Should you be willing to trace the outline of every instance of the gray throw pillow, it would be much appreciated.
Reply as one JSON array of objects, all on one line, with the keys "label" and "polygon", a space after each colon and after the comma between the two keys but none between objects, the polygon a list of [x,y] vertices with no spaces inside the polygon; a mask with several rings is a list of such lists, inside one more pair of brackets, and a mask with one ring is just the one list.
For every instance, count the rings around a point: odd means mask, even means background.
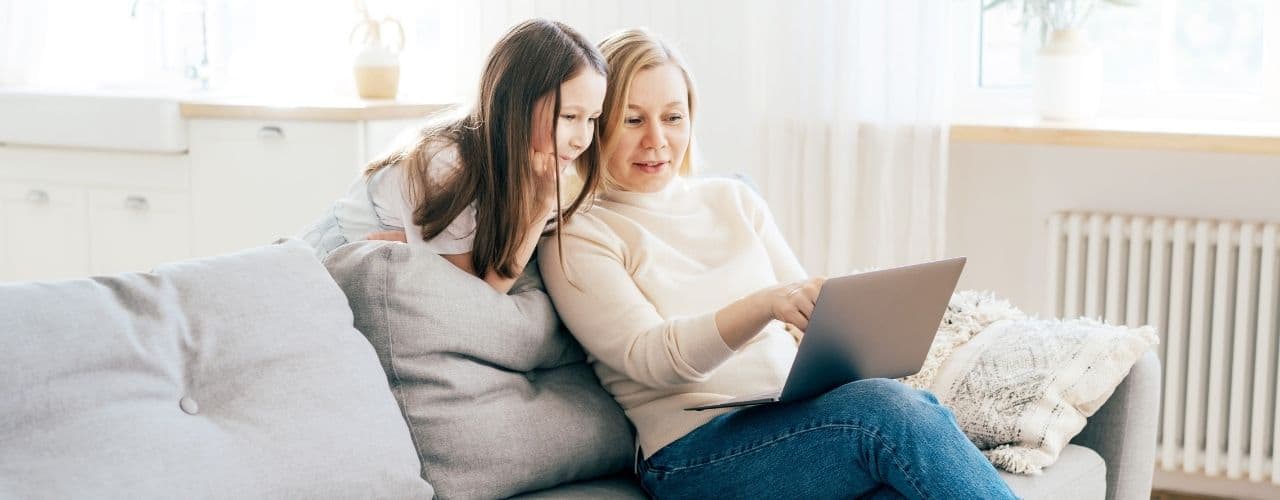
[{"label": "gray throw pillow", "polygon": [[352,317],[344,296],[306,245],[295,242],[162,266],[153,272],[59,282],[0,284],[0,498],[112,498],[129,499],[206,498],[431,498],[433,489],[421,479],[408,432],[369,344],[352,326]]},{"label": "gray throw pillow", "polygon": [[374,346],[410,428],[421,459],[423,477],[430,481],[440,498],[496,498],[617,472],[629,466],[633,449],[631,428],[621,409],[599,384],[581,349],[561,325],[533,264],[508,295],[496,293],[489,285],[434,254],[412,252],[407,244],[365,240],[337,248],[324,262],[347,295],[358,327]]}]

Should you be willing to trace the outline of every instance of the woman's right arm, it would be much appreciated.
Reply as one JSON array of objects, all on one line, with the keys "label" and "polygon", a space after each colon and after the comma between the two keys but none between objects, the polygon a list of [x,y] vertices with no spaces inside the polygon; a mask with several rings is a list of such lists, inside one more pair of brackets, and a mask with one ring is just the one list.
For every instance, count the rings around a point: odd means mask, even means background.
[{"label": "woman's right arm", "polygon": [[540,272],[561,318],[590,355],[633,380],[650,387],[664,387],[702,381],[744,344],[760,332],[772,318],[801,320],[812,310],[812,301],[806,307],[804,302],[816,296],[820,281],[799,283],[794,294],[787,285],[770,287],[750,295],[721,309],[689,317],[663,318],[637,285],[625,267],[621,243],[609,232],[582,226],[595,225],[583,219],[561,235],[564,252],[563,269],[554,237],[545,239],[539,251]]},{"label": "woman's right arm", "polygon": [[717,326],[724,341],[727,345],[736,350],[751,340],[773,319],[794,325],[803,331],[808,327],[808,320],[816,302],[824,278],[811,278],[806,280],[768,287],[740,299],[717,311],[715,318]]}]

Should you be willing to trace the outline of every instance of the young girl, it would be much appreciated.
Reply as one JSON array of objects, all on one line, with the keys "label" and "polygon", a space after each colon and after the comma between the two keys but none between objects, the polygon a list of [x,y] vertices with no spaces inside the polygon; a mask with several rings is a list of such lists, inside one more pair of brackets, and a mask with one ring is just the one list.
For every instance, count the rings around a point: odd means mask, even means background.
[{"label": "young girl", "polygon": [[[439,120],[423,128],[409,144],[371,162],[346,196],[334,203],[331,213],[305,231],[302,237],[314,246],[320,258],[346,242],[369,238],[406,240],[414,249],[434,253],[487,282],[500,293],[506,293],[527,264],[541,236],[550,231],[547,220],[555,219],[555,227],[562,226],[592,193],[599,182],[599,153],[594,138],[605,90],[606,64],[597,49],[569,26],[546,20],[530,20],[513,27],[493,48],[484,67],[476,106],[465,116]],[[576,160],[584,187],[566,210],[560,210],[559,174]]]}]

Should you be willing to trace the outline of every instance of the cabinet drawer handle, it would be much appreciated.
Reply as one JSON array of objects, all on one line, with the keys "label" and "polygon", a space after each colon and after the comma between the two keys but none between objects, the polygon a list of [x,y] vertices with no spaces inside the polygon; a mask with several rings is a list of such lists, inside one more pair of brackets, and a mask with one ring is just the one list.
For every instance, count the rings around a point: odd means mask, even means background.
[{"label": "cabinet drawer handle", "polygon": [[47,191],[40,189],[31,189],[26,195],[26,200],[33,204],[46,204],[50,202],[50,196]]},{"label": "cabinet drawer handle", "polygon": [[149,209],[149,202],[147,198],[142,196],[133,195],[125,198],[124,203],[124,207],[129,210],[140,211],[145,211]]},{"label": "cabinet drawer handle", "polygon": [[258,132],[258,138],[264,140],[276,140],[283,139],[285,135],[282,128],[278,126],[262,126]]}]

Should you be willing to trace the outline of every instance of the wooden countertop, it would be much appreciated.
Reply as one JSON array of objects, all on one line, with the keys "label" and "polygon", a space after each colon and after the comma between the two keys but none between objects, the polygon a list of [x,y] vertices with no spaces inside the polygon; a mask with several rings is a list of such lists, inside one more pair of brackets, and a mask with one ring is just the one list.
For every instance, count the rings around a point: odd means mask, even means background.
[{"label": "wooden countertop", "polygon": [[1137,120],[1102,120],[1086,123],[1044,122],[1031,119],[958,121],[950,127],[950,141],[954,143],[984,143],[1033,144],[1109,148],[1214,152],[1280,155],[1280,122],[1195,121],[1151,119]]},{"label": "wooden countertop", "polygon": [[409,119],[420,118],[452,106],[454,104],[414,102],[390,100],[330,99],[307,99],[303,98],[294,103],[277,99],[218,99],[181,101],[180,108],[182,117],[190,119],[210,118],[231,119],[256,119],[322,121],[352,121]]}]

